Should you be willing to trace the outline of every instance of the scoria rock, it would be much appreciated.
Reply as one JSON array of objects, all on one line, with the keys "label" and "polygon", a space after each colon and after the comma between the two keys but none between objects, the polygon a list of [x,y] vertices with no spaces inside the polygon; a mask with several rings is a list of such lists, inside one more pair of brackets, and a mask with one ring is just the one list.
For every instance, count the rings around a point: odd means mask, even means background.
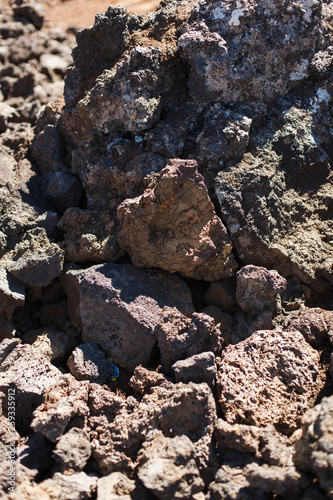
[{"label": "scoria rock", "polygon": [[326,493],[328,498],[333,498],[333,481],[332,477],[333,449],[333,439],[332,435],[333,421],[333,396],[328,397],[324,397],[318,405],[311,409],[303,416],[302,423],[302,435],[300,440],[296,444],[295,464],[298,469],[307,473],[311,472],[319,481],[320,486]]},{"label": "scoria rock", "polygon": [[155,328],[155,333],[161,354],[161,364],[164,371],[171,373],[171,367],[177,361],[207,351],[212,351],[217,354],[221,351],[223,339],[220,330],[215,325],[215,321],[208,315],[201,313],[195,313],[189,318],[182,314],[174,308],[165,307]]},{"label": "scoria rock", "polygon": [[53,457],[56,462],[56,466],[57,470],[68,475],[83,470],[91,454],[91,447],[89,437],[86,431],[76,427],[72,427],[67,433],[60,437],[53,452]]},{"label": "scoria rock", "polygon": [[331,335],[333,335],[333,315],[332,311],[326,311],[319,308],[311,308],[305,311],[301,311],[299,315],[287,318],[283,324],[283,328],[289,331],[296,330],[300,332],[309,343],[315,347],[320,345],[330,338],[329,332],[332,331]]},{"label": "scoria rock", "polygon": [[204,382],[211,386],[215,385],[215,378],[217,372],[214,353],[210,352],[206,352],[194,355],[184,360],[177,361],[171,366],[175,376],[176,382],[182,382],[186,383],[190,381],[197,383]]},{"label": "scoria rock", "polygon": [[70,420],[76,417],[86,417],[89,413],[89,409],[87,405],[88,399],[89,382],[83,381],[78,382],[70,374],[61,376],[56,383],[50,385],[44,393],[40,406],[34,412],[31,427],[35,432],[39,432],[49,439],[50,441],[55,442],[62,436]]},{"label": "scoria rock", "polygon": [[68,285],[65,291],[78,306],[83,328],[83,340],[97,342],[108,357],[111,357],[114,363],[132,371],[137,365],[147,363],[156,340],[154,333],[154,328],[158,322],[164,306],[176,307],[185,314],[190,314],[193,310],[189,288],[180,278],[165,273],[136,269],[130,264],[110,264],[96,266],[80,271],[70,271],[62,278]]},{"label": "scoria rock", "polygon": [[166,379],[162,373],[159,373],[154,370],[150,370],[145,368],[141,366],[135,367],[134,373],[129,382],[129,386],[133,388],[136,391],[142,394],[148,393],[151,389],[153,387],[164,384],[166,381]]},{"label": "scoria rock", "polygon": [[48,360],[35,349],[31,346],[26,344],[20,344],[17,339],[10,340],[5,339],[0,345],[3,351],[1,358],[0,373],[0,389],[5,391],[7,400],[9,396],[8,389],[10,388],[15,391],[15,404],[16,424],[18,429],[23,432],[27,432],[32,418],[32,412],[42,401],[42,396],[45,390],[59,381],[61,377],[61,373],[57,368],[50,364]]},{"label": "scoria rock", "polygon": [[2,316],[6,319],[10,320],[15,308],[24,304],[25,300],[25,290],[23,285],[17,279],[12,276],[4,269],[0,267],[0,316]]},{"label": "scoria rock", "polygon": [[195,449],[190,439],[186,436],[165,437],[162,433],[158,433],[151,442],[146,441],[139,455],[138,476],[145,486],[149,489],[161,500],[176,499],[193,498],[193,494],[200,492],[204,489],[204,483],[200,476],[195,460]]},{"label": "scoria rock", "polygon": [[298,428],[302,415],[311,407],[325,383],[326,376],[320,362],[320,354],[307,343],[301,333],[296,331],[288,332],[277,330],[256,332],[247,339],[235,345],[229,346],[223,351],[218,368],[217,383],[220,405],[228,423],[239,423],[262,426],[272,424],[280,431],[289,435]]},{"label": "scoria rock", "polygon": [[222,222],[217,216],[202,177],[198,172],[196,162],[192,160],[172,160],[160,173],[154,187],[145,191],[141,197],[126,200],[118,206],[117,213],[120,223],[119,245],[130,254],[133,264],[138,267],[155,267],[174,272],[178,272],[186,277],[211,281],[232,275],[236,267],[228,235]]},{"label": "scoria rock", "polygon": [[210,459],[210,445],[214,426],[216,419],[216,410],[214,398],[207,384],[184,384],[180,383],[173,385],[169,381],[168,385],[153,387],[149,394],[145,394],[139,403],[133,398],[122,399],[109,393],[102,398],[98,396],[99,405],[96,409],[94,403],[91,407],[93,413],[89,420],[89,424],[96,437],[92,441],[92,453],[103,474],[115,471],[129,472],[134,469],[139,449],[151,430],[157,429],[167,437],[182,435],[188,436],[194,444],[196,458],[200,469],[205,470],[208,466]]}]

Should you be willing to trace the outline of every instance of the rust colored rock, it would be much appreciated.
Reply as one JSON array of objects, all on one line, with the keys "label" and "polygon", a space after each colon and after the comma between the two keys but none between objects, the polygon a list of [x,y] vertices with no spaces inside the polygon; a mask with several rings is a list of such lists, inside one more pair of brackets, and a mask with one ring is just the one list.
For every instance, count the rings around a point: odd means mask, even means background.
[{"label": "rust colored rock", "polygon": [[142,196],[133,199],[129,199],[120,204],[117,211],[121,227],[119,239],[119,245],[130,254],[133,264],[138,267],[155,267],[174,272],[179,272],[186,277],[211,281],[232,275],[236,267],[236,263],[232,254],[232,246],[223,223],[217,216],[202,177],[197,170],[197,163],[193,160],[177,160],[172,160],[161,172],[157,179],[155,187],[146,190]]},{"label": "rust colored rock", "polygon": [[156,340],[154,329],[159,320],[164,306],[175,307],[186,315],[193,312],[190,290],[181,278],[157,271],[139,270],[128,264],[109,264],[99,265],[83,270],[68,271],[61,279],[65,284],[65,290],[75,308],[75,320],[79,315],[82,322],[84,342],[93,341],[99,344],[107,356],[112,358],[114,363],[132,371],[137,365],[147,363]]},{"label": "rust colored rock", "polygon": [[[319,308],[311,308],[295,317],[291,317],[287,318],[283,325],[283,329],[290,331],[296,330],[300,332],[309,343],[314,346],[318,346],[324,342],[324,341],[329,339],[329,331],[333,336],[333,329],[330,328],[329,317],[331,316],[332,327],[333,325],[333,315],[332,311],[325,311]],[[327,325],[325,319],[329,320]]]},{"label": "rust colored rock", "polygon": [[189,319],[174,308],[165,307],[158,323],[155,328],[155,333],[161,354],[161,361],[162,369],[167,372],[172,373],[172,365],[177,361],[203,352],[212,351],[219,354],[221,350],[223,339],[220,330],[215,326],[215,322],[213,318],[203,313],[195,313]]},{"label": "rust colored rock", "polygon": [[159,373],[154,370],[149,370],[141,366],[135,367],[134,373],[129,382],[129,386],[139,393],[143,394],[150,391],[152,387],[161,385],[167,381],[163,374]]},{"label": "rust colored rock", "polygon": [[254,314],[259,313],[265,309],[272,310],[275,308],[276,299],[276,295],[286,289],[287,285],[286,279],[279,275],[277,271],[273,270],[270,271],[263,267],[249,265],[242,268],[237,274],[236,299],[239,306],[246,312]]},{"label": "rust colored rock", "polygon": [[252,336],[236,345],[228,346],[222,354],[218,368],[217,385],[219,396],[219,401],[227,422],[247,424],[261,426],[272,424],[280,431],[288,435],[296,430],[302,416],[313,404],[325,383],[326,376],[323,368],[320,363],[320,354],[307,343],[301,333],[296,331],[288,332],[276,330],[268,331],[256,331]]}]

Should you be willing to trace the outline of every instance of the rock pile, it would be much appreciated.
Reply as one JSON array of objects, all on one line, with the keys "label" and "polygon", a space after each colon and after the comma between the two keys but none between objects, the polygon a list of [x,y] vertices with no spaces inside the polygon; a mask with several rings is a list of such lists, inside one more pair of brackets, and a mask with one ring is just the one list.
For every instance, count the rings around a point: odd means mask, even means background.
[{"label": "rock pile", "polygon": [[[333,498],[332,466],[333,364],[333,140],[333,6],[328,0],[164,0],[154,14],[137,16],[118,6],[96,16],[95,25],[76,33],[76,45],[71,34],[44,26],[43,6],[33,2],[0,0],[0,397],[0,492],[8,500],[141,499],[248,500]],[[14,445],[15,481],[9,451]]]}]

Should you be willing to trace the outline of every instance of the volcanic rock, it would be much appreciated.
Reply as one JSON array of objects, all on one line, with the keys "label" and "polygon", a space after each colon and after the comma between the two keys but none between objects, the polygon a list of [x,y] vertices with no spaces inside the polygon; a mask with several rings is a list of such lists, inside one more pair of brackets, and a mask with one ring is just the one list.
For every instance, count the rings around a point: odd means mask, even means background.
[{"label": "volcanic rock", "polygon": [[0,267],[0,315],[9,320],[11,319],[13,313],[15,308],[24,304],[25,300],[25,290],[23,285],[17,279],[12,276],[4,269]]},{"label": "volcanic rock", "polygon": [[174,308],[165,307],[155,328],[155,333],[161,354],[161,364],[164,371],[171,373],[171,367],[177,361],[203,352],[212,351],[215,353],[220,353],[222,346],[223,339],[220,331],[215,325],[214,319],[207,315],[202,313],[194,313],[189,319]]},{"label": "volcanic rock", "polygon": [[80,271],[68,271],[62,279],[65,283],[65,291],[74,303],[75,314],[79,313],[82,323],[84,342],[93,341],[98,343],[108,357],[112,358],[113,362],[124,368],[131,370],[138,365],[147,363],[156,340],[154,333],[154,328],[158,322],[164,306],[174,307],[186,314],[193,312],[193,308],[189,288],[180,278],[165,273],[146,270],[138,270],[129,264],[110,264],[96,266]]},{"label": "volcanic rock", "polygon": [[197,383],[205,382],[211,386],[215,384],[215,378],[217,372],[214,353],[210,352],[206,352],[194,355],[184,360],[177,361],[171,366],[175,376],[176,382],[182,382],[187,383],[190,381]]},{"label": "volcanic rock", "polygon": [[202,177],[197,170],[196,161],[172,160],[159,174],[154,188],[146,190],[141,197],[126,200],[118,206],[117,213],[120,223],[120,234],[118,239],[120,246],[130,254],[133,264],[138,267],[156,267],[173,272],[179,272],[186,277],[211,281],[232,275],[237,266],[231,253],[232,249],[225,227],[217,216]]},{"label": "volcanic rock", "polygon": [[67,362],[67,364],[73,376],[78,380],[88,380],[102,384],[108,380],[111,376],[110,365],[106,360],[105,355],[95,342],[87,342],[87,343],[79,345],[73,352]]},{"label": "volcanic rock", "polygon": [[56,462],[56,466],[59,471],[68,475],[72,473],[79,472],[84,468],[91,454],[91,447],[88,434],[84,430],[74,427],[61,437],[60,438],[53,453],[53,457]]},{"label": "volcanic rock", "polygon": [[219,401],[227,422],[247,424],[261,426],[272,424],[279,430],[288,435],[296,430],[302,416],[311,406],[325,384],[325,376],[320,361],[320,354],[307,343],[301,333],[296,331],[288,332],[276,330],[255,332],[252,336],[236,345],[229,346],[223,351],[218,368],[217,381],[217,386],[219,394]]}]

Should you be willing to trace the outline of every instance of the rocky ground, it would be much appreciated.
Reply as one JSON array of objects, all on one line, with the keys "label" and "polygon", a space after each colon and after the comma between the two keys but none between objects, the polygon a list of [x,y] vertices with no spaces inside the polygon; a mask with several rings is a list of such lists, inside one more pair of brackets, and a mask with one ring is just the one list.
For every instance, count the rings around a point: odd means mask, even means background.
[{"label": "rocky ground", "polygon": [[128,500],[179,499],[210,500],[333,499],[333,196],[332,173],[333,141],[333,4],[327,0],[164,0],[153,14],[135,15],[118,6],[96,16],[95,25],[76,34],[46,24],[43,5],[23,0],[0,3],[0,392],[0,479],[1,497],[10,500]]}]

